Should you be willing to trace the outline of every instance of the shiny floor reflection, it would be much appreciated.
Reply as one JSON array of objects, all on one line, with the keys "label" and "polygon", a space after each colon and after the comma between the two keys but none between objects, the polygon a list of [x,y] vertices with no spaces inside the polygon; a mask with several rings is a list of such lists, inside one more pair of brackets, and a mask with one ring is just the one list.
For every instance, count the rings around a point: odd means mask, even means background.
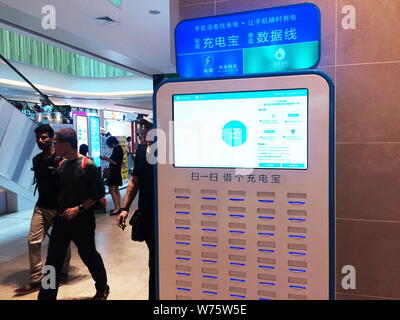
[{"label": "shiny floor reflection", "polygon": [[[134,242],[130,240],[130,230],[129,225],[123,233],[116,225],[117,216],[110,216],[106,214],[96,214],[96,241],[97,249],[102,256],[106,267],[110,289],[109,300],[146,300],[148,296],[148,251],[145,243]],[[37,292],[22,296],[14,296],[14,289],[29,282],[27,237],[29,229],[32,210],[28,210],[0,216],[0,300],[37,300]],[[69,300],[84,300],[95,295],[94,283],[86,267],[82,262],[77,252],[76,246],[72,243],[72,254],[70,276],[71,281],[59,289],[58,299]],[[42,254],[44,259],[47,251],[48,239],[47,237],[42,247]],[[108,200],[107,212],[113,208],[111,200],[107,196]],[[136,203],[132,204],[131,213],[135,209]]]}]

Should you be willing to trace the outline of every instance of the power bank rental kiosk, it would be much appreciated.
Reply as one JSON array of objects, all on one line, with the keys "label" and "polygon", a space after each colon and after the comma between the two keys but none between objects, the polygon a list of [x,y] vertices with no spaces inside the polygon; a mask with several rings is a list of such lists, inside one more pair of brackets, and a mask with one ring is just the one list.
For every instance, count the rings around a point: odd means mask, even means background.
[{"label": "power bank rental kiosk", "polygon": [[328,299],[333,297],[333,132],[332,87],[322,74],[311,72],[257,77],[167,82],[158,89],[155,98],[156,124],[158,129],[166,133],[165,149],[170,151],[165,163],[158,162],[156,178],[158,253],[158,294],[160,299]]}]

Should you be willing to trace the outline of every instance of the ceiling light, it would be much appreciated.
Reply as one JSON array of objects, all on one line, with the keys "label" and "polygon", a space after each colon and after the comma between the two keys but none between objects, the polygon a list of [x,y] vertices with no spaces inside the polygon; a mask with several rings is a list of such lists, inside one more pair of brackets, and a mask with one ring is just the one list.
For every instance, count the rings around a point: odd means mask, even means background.
[{"label": "ceiling light", "polygon": [[[79,95],[99,97],[110,97],[127,96],[146,95],[150,95],[154,92],[151,90],[141,90],[131,91],[109,92],[95,92],[81,91],[69,90],[53,87],[42,85],[35,84],[36,87],[42,90],[46,91],[55,92],[60,94],[75,95]],[[14,86],[30,88],[30,86],[26,83],[21,81],[5,79],[0,77],[0,84],[10,85]]]}]

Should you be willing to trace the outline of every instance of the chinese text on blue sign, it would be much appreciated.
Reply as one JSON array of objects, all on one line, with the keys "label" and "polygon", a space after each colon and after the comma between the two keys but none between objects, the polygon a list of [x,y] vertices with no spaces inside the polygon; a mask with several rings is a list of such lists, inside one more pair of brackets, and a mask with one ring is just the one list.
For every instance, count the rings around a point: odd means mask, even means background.
[{"label": "chinese text on blue sign", "polygon": [[259,10],[227,15],[187,20],[181,22],[177,27],[175,32],[177,63],[178,74],[188,78],[201,77],[229,76],[312,68],[316,66],[320,57],[320,13],[318,7],[312,4],[303,4]]}]

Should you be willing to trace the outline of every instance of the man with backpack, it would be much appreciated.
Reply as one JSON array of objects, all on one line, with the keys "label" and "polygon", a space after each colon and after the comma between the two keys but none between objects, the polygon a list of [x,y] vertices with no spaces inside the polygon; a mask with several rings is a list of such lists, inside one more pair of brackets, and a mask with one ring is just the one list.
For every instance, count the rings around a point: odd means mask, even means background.
[{"label": "man with backpack", "polygon": [[[28,238],[29,259],[31,280],[29,284],[15,290],[16,295],[24,295],[39,290],[41,286],[42,272],[43,263],[41,255],[41,246],[57,212],[58,199],[59,193],[59,177],[57,169],[62,158],[55,155],[53,145],[53,140],[54,132],[50,125],[46,124],[41,124],[35,129],[36,141],[39,148],[42,152],[35,156],[32,161],[35,181],[35,192],[38,191],[38,200],[33,211]],[[66,282],[68,275],[69,264],[71,255],[69,246],[66,257],[60,276],[60,282]]]},{"label": "man with backpack", "polygon": [[95,248],[95,217],[93,211],[99,208],[105,193],[101,178],[97,168],[93,161],[80,155],[77,150],[78,144],[76,132],[72,129],[62,129],[56,132],[55,147],[56,154],[65,158],[59,167],[60,183],[59,209],[55,219],[49,245],[46,266],[54,267],[56,278],[56,288],[40,288],[38,300],[56,300],[62,265],[69,245],[72,240],[77,246],[79,255],[89,270],[95,282],[96,292],[93,300],[107,300],[109,289],[106,272],[102,258]]}]

